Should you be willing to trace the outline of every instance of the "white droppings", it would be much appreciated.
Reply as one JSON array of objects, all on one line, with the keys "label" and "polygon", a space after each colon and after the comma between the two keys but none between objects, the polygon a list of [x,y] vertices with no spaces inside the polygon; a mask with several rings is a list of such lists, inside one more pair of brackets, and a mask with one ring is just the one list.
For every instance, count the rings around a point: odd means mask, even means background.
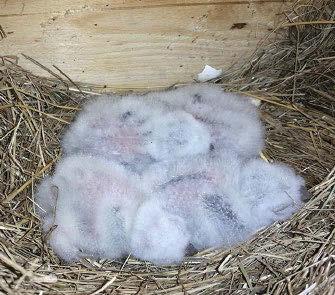
[{"label": "white droppings", "polygon": [[206,82],[213,79],[218,78],[222,73],[222,69],[218,70],[206,64],[202,72],[197,75],[197,80],[200,82]]}]

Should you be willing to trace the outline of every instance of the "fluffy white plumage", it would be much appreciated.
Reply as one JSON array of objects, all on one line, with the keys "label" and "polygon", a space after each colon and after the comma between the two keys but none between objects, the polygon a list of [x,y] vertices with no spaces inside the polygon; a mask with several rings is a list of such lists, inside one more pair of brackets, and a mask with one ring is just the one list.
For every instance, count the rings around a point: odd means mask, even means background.
[{"label": "fluffy white plumage", "polygon": [[284,220],[288,218],[301,207],[302,203],[306,200],[307,194],[305,187],[305,183],[302,177],[296,175],[294,171],[286,165],[280,164],[270,164],[258,159],[252,159],[243,166],[240,179],[241,185],[241,192],[249,201],[244,205],[249,207],[252,212],[252,223],[257,231],[260,227],[269,225],[274,222],[280,220]]},{"label": "fluffy white plumage", "polygon": [[190,240],[190,235],[187,229],[185,220],[182,218],[174,214],[170,214],[168,211],[161,207],[161,203],[156,199],[150,199],[143,204],[139,209],[135,218],[132,231],[130,238],[130,248],[133,255],[141,259],[150,261],[156,264],[166,264],[179,263],[183,259],[185,252]]},{"label": "fluffy white plumage", "polygon": [[157,98],[191,114],[199,121],[203,122],[210,130],[212,145],[217,149],[227,149],[232,150],[245,157],[257,156],[264,146],[264,131],[258,115],[257,108],[249,98],[233,93],[226,93],[218,86],[207,84],[197,84],[179,88],[166,92],[151,93],[149,96],[151,100]]},{"label": "fluffy white plumage", "polygon": [[209,150],[211,140],[209,131],[203,123],[198,121],[191,115],[183,111],[175,111],[162,115],[164,116],[154,116],[144,127],[144,134],[148,134],[144,149],[154,158],[157,160],[167,160],[173,158],[180,158],[185,156],[194,155],[205,153]]},{"label": "fluffy white plumage", "polygon": [[81,257],[98,257],[117,258],[129,252],[129,244],[128,237],[132,226],[132,222],[138,208],[144,200],[145,196],[142,192],[140,183],[136,176],[132,175],[117,163],[94,156],[80,155],[73,155],[65,158],[58,163],[54,175],[43,180],[37,194],[38,211],[43,221],[43,228],[45,232],[51,231],[49,242],[54,251],[63,259],[67,261],[77,260]]},{"label": "fluffy white plumage", "polygon": [[[202,155],[194,157],[187,157],[177,161],[154,164],[144,177],[151,185],[153,189],[151,195],[157,199],[161,204],[162,208],[171,214],[179,216],[186,222],[187,228],[191,236],[190,242],[195,249],[200,250],[209,247],[217,247],[221,245],[231,245],[240,240],[240,222],[235,215],[239,213],[234,206],[239,197],[238,186],[239,186],[238,177],[241,165],[241,161],[232,152],[224,156]],[[158,175],[157,171],[162,171]],[[224,223],[222,228],[221,223]]]},{"label": "fluffy white plumage", "polygon": [[223,93],[218,87],[207,85],[194,85],[163,92],[152,92],[141,96],[129,95],[122,99],[116,96],[106,96],[93,101],[87,105],[67,131],[62,141],[65,157],[58,163],[54,175],[46,177],[40,184],[37,195],[38,211],[42,221],[44,232],[50,232],[49,242],[54,251],[66,261],[73,261],[86,257],[114,259],[128,254],[158,264],[169,264],[181,262],[188,249],[200,250],[210,247],[230,246],[247,239],[259,229],[276,221],[288,218],[301,206],[304,195],[304,181],[285,165],[265,163],[257,157],[264,144],[263,129],[255,107],[248,99],[232,94]]},{"label": "fluffy white plumage", "polygon": [[62,144],[65,154],[73,154],[80,153],[100,155],[108,159],[112,159],[128,165],[136,172],[140,172],[154,160],[164,160],[170,158],[207,152],[210,144],[210,138],[209,131],[203,123],[198,121],[191,115],[181,110],[176,110],[157,100],[131,95],[122,99],[113,96],[100,98],[88,104],[77,118],[65,135]]},{"label": "fluffy white plumage", "polygon": [[[211,155],[184,158],[174,162],[156,163],[144,176],[153,188],[152,196],[158,199],[164,209],[171,214],[177,215],[186,221],[187,228],[191,235],[190,243],[198,250],[204,249],[208,247],[230,246],[248,238],[259,229],[276,221],[288,218],[302,205],[302,188],[304,188],[304,180],[298,176],[287,166],[275,164],[269,164],[259,159],[242,160],[235,153],[229,152],[215,156]],[[157,171],[162,171],[158,175]]]},{"label": "fluffy white plumage", "polygon": [[141,126],[154,116],[162,116],[164,109],[161,104],[154,104],[149,101],[138,100],[139,97],[130,96],[124,99],[117,96],[104,96],[87,104],[68,130],[65,134],[62,141],[62,145],[65,155],[80,153],[99,155],[107,159],[111,159],[130,166],[136,171],[152,161],[149,154],[143,151],[145,140],[141,133]]}]

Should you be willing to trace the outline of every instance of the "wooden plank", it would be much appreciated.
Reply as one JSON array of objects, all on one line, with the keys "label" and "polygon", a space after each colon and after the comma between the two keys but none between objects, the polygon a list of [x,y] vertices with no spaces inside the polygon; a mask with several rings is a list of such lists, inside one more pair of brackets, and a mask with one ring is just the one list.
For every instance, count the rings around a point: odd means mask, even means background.
[{"label": "wooden plank", "polygon": [[[56,65],[76,81],[92,84],[105,85],[109,88],[126,89],[166,87],[172,84],[191,81],[206,63],[218,68],[226,68],[232,63],[251,53],[261,38],[273,28],[276,16],[283,8],[283,1],[241,1],[237,0],[225,1],[162,1],[144,1],[62,0],[58,1],[50,0],[0,0],[0,24],[7,36],[0,41],[0,55],[12,55],[27,54],[48,67]],[[38,74],[47,75],[47,73],[20,57],[20,64]]]}]

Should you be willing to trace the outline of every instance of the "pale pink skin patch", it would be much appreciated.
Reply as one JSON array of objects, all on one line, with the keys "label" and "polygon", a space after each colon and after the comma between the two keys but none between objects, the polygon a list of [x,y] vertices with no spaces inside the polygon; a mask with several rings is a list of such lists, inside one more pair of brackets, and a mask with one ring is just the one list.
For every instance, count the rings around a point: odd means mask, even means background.
[{"label": "pale pink skin patch", "polygon": [[118,130],[120,134],[115,134],[115,136],[114,137],[110,139],[115,147],[117,152],[122,153],[130,154],[139,153],[140,149],[140,148],[143,144],[143,139],[135,129],[128,127],[122,127]]},{"label": "pale pink skin patch", "polygon": [[[139,153],[140,148],[143,144],[143,137],[139,133],[139,128],[136,128],[122,124],[104,120],[103,118],[98,121],[92,122],[90,127],[94,130],[100,130],[105,134],[101,137],[104,141],[104,144],[110,148],[116,154],[130,154]],[[108,124],[110,128],[105,128]]]},{"label": "pale pink skin patch", "polygon": [[[84,178],[86,179],[85,192],[86,201],[90,204],[92,214],[88,214],[89,222],[92,233],[97,234],[97,221],[100,211],[104,209],[106,206],[119,206],[121,210],[129,207],[135,201],[135,197],[139,194],[138,190],[131,185],[126,177],[123,177],[116,173],[115,174],[103,175],[94,175],[94,177],[88,175]],[[81,189],[78,187],[79,191]]]},{"label": "pale pink skin patch", "polygon": [[195,204],[201,201],[201,197],[203,194],[208,192],[208,189],[213,191],[217,189],[219,182],[223,180],[222,176],[213,169],[202,173],[203,177],[194,180],[192,179],[188,180],[186,179],[176,183],[177,184],[168,184],[165,189],[165,193],[168,193],[170,202],[175,203],[182,208],[186,209],[190,207],[190,204]]}]

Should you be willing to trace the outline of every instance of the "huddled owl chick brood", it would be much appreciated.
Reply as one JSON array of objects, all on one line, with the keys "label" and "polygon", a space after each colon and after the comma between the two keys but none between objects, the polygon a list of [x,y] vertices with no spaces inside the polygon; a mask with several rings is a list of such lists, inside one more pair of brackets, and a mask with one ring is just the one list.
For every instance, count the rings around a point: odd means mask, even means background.
[{"label": "huddled owl chick brood", "polygon": [[223,92],[219,87],[210,85],[192,85],[172,90],[136,95],[132,94],[124,96],[107,95],[90,101],[79,114],[62,139],[63,159],[57,164],[54,174],[45,178],[38,187],[37,208],[48,242],[56,253],[65,261],[75,261],[83,257],[114,259],[130,254],[138,258],[158,264],[179,263],[190,250],[198,251],[210,247],[230,246],[247,239],[258,230],[276,221],[287,219],[301,207],[305,192],[304,180],[289,167],[281,164],[270,164],[261,160],[258,155],[264,145],[263,128],[256,108],[248,98]]}]

